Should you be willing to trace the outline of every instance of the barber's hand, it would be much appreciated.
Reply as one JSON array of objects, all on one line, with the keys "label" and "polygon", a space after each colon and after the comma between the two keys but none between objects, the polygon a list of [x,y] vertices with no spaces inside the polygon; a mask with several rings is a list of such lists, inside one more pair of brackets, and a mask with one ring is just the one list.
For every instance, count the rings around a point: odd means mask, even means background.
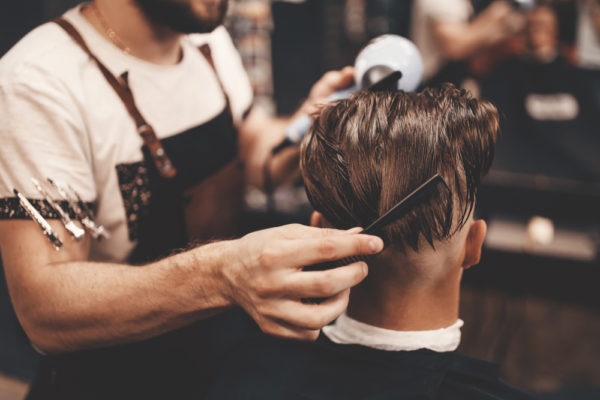
[{"label": "barber's hand", "polygon": [[338,71],[330,71],[326,73],[313,85],[307,98],[299,110],[299,114],[311,115],[318,110],[319,106],[327,103],[327,97],[337,91],[349,87],[354,81],[354,68],[351,66],[347,66]]},{"label": "barber's hand", "polygon": [[[315,340],[321,328],[338,317],[347,307],[350,288],[362,281],[367,275],[367,264],[362,262],[324,271],[302,271],[303,266],[335,260],[353,255],[374,254],[382,251],[383,241],[377,237],[359,234],[360,229],[345,231],[316,228],[295,224],[251,233],[236,241],[235,254],[231,255],[232,262],[222,271],[229,288],[228,294],[233,302],[243,307],[265,333],[288,338]],[[302,304],[302,298],[329,298],[319,304]]]}]

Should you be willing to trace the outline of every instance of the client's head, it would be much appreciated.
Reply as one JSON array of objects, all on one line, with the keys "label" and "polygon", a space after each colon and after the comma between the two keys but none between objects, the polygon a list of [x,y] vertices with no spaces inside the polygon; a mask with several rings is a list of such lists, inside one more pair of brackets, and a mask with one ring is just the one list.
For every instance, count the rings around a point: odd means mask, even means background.
[{"label": "client's head", "polygon": [[451,191],[441,190],[384,230],[384,237],[389,248],[373,262],[383,266],[369,269],[371,277],[375,271],[386,279],[397,275],[406,284],[438,281],[478,262],[486,229],[484,221],[476,221],[472,215],[481,179],[488,171],[492,162],[498,125],[497,109],[490,103],[471,98],[467,92],[448,85],[439,90],[426,90],[420,93],[388,92],[361,92],[348,99],[329,104],[322,108],[301,148],[301,168],[308,196],[316,212],[311,220],[314,225],[330,226],[342,229],[358,226],[366,227],[430,177],[437,173],[444,178]]}]

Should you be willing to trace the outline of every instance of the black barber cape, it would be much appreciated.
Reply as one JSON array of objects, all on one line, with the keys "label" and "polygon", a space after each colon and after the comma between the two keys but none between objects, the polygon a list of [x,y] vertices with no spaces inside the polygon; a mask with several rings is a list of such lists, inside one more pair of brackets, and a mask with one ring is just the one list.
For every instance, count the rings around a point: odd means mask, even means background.
[{"label": "black barber cape", "polygon": [[341,345],[333,343],[322,334],[316,343],[291,341],[256,335],[249,337],[232,353],[207,399],[215,400],[244,399],[328,400],[337,399],[349,400],[356,399],[382,400],[391,399],[458,399],[462,400],[477,399],[529,399],[533,398],[499,381],[497,365],[464,356],[454,352],[438,353],[429,350],[407,351],[382,351],[356,345]]},{"label": "black barber cape", "polygon": [[27,400],[180,400],[184,399],[197,400],[203,398],[215,378],[215,374],[229,349],[248,332],[255,332],[255,324],[242,310],[236,308],[180,329],[175,330],[149,340],[106,348],[70,353],[43,358]]}]

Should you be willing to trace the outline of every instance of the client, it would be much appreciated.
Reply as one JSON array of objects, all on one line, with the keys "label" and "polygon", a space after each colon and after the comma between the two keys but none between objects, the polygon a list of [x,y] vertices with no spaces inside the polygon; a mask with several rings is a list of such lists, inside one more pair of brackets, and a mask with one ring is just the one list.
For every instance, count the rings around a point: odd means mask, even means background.
[{"label": "client", "polygon": [[365,281],[351,291],[348,310],[332,325],[325,327],[316,343],[304,343],[259,336],[248,339],[226,362],[227,366],[209,398],[219,399],[527,399],[531,397],[499,381],[497,365],[466,357],[454,352],[460,343],[459,294],[461,277],[464,270],[478,263],[486,230],[486,222],[473,218],[473,211],[481,179],[488,171],[492,162],[498,126],[498,112],[491,103],[470,98],[466,92],[448,85],[439,90],[426,90],[419,94],[399,92],[361,92],[351,98],[325,106],[302,144],[301,166],[308,196],[315,210],[311,223],[317,226],[343,228],[367,226],[433,175],[440,174],[449,187],[418,204],[405,216],[387,226],[383,231],[386,249],[370,261],[369,275]]}]

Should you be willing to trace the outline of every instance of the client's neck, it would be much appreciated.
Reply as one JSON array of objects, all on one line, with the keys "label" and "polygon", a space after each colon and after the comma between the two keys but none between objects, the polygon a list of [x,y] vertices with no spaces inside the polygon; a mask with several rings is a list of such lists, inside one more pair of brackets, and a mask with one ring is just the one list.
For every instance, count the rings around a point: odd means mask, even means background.
[{"label": "client's neck", "polygon": [[433,330],[449,327],[458,320],[460,281],[462,273],[462,268],[451,269],[443,279],[439,279],[436,283],[427,283],[425,279],[412,282],[406,282],[406,276],[391,276],[385,269],[390,265],[380,265],[376,262],[370,262],[369,267],[369,276],[363,283],[352,289],[347,313],[352,318],[367,324],[391,330],[406,331]]}]

